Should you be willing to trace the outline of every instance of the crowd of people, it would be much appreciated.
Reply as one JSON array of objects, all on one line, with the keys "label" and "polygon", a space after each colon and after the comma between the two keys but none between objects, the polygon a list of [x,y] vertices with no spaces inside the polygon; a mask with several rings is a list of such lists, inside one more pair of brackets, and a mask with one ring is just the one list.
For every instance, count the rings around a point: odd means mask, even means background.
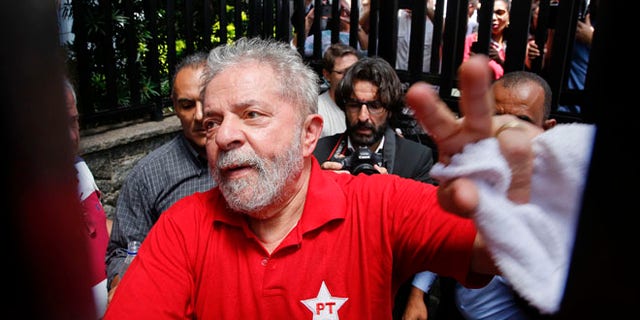
[{"label": "crowd of people", "polygon": [[[362,56],[363,47],[351,48],[347,40],[323,46],[323,76],[330,87],[319,95],[320,77],[289,44],[270,39],[246,38],[182,58],[171,81],[171,99],[183,130],[172,140],[145,156],[129,173],[122,188],[113,220],[106,218],[92,173],[79,156],[76,161],[79,189],[91,247],[97,317],[108,319],[158,318],[168,314],[180,318],[250,318],[258,313],[268,318],[349,318],[438,319],[447,317],[428,298],[450,299],[464,319],[529,319],[556,312],[562,296],[595,129],[592,125],[558,125],[551,117],[551,88],[543,78],[531,71],[504,72],[505,30],[509,24],[509,1],[494,1],[494,24],[489,57],[473,54],[474,28],[470,27],[460,74],[460,114],[453,114],[429,84],[417,82],[406,91],[392,66],[383,58]],[[408,108],[435,143],[437,149],[404,137],[393,120]],[[77,149],[79,129],[73,85],[65,79],[70,117],[70,137]],[[119,274],[130,240],[143,243],[125,278]],[[546,184],[562,185],[567,201],[560,205],[544,197]],[[455,281],[454,296],[429,291],[441,277]],[[524,249],[508,228],[517,226],[539,251]],[[594,32],[587,17],[577,31],[577,42]],[[407,18],[402,37],[409,39],[410,11],[400,9],[399,18]],[[533,39],[528,44],[528,60],[534,60],[541,52]],[[431,48],[426,36],[424,70],[428,72]],[[433,29],[431,1],[427,1],[427,29]],[[510,212],[523,213],[506,223],[495,223]],[[541,251],[553,257],[532,263],[530,258],[540,258]],[[407,67],[406,55],[396,61],[396,67]],[[475,16],[476,1],[470,1],[469,17]],[[530,270],[543,271],[529,278],[521,276]],[[537,281],[545,275],[545,290]],[[560,134],[572,144],[559,143]],[[562,231],[550,234],[543,226]],[[542,234],[555,241],[539,240]],[[308,19],[307,34],[314,21]],[[314,17],[311,6],[306,17]]]},{"label": "crowd of people", "polygon": [[[395,293],[423,271],[454,279],[462,286],[486,291],[498,279],[511,279],[514,270],[501,268],[503,262],[522,259],[511,252],[500,252],[502,240],[488,232],[483,221],[468,218],[471,211],[487,220],[508,210],[487,206],[486,199],[505,201],[513,206],[508,209],[547,208],[544,200],[536,196],[534,160],[543,156],[532,148],[537,144],[551,144],[547,152],[559,152],[574,160],[571,173],[584,174],[590,149],[553,149],[553,137],[543,139],[542,128],[556,130],[548,116],[548,87],[531,79],[529,73],[510,75],[490,86],[488,60],[481,56],[472,57],[461,67],[463,119],[462,123],[437,97],[431,85],[415,84],[405,94],[392,66],[379,57],[360,58],[345,69],[332,97],[344,114],[345,131],[320,138],[324,120],[318,113],[318,76],[286,42],[244,38],[212,50],[204,64],[200,53],[186,59],[177,69],[172,96],[175,106],[193,110],[183,119],[182,157],[206,156],[208,184],[193,192],[184,184],[163,187],[168,169],[149,170],[145,175],[131,174],[126,183],[153,181],[157,189],[184,190],[188,195],[178,195],[163,209],[134,211],[147,227],[129,237],[144,241],[125,277],[113,283],[114,273],[110,273],[112,291],[105,319],[152,317],[156,316],[241,318],[254,316],[308,318],[321,317],[399,317],[408,311],[397,309]],[[412,108],[417,119],[438,144],[438,160],[428,146],[400,137],[389,123],[405,104]],[[474,159],[479,156],[463,147],[483,143],[485,159],[504,159],[488,168],[504,178],[498,183],[472,169],[458,156]],[[504,284],[540,313],[556,311],[558,300],[540,301],[528,283]],[[343,160],[364,147],[378,162],[370,162],[372,170],[359,175]],[[558,227],[571,231],[581,183],[565,185],[573,197],[573,205],[550,212],[570,217]],[[561,236],[564,259],[539,262],[553,267],[566,266],[573,232]],[[186,138],[197,131],[205,134],[202,154],[195,139]],[[125,215],[115,214],[114,229],[127,219]],[[492,89],[495,100],[477,98]],[[587,133],[577,145],[587,146],[590,137]],[[202,88],[202,94],[190,95],[190,87]],[[135,199],[159,197],[149,192]],[[542,176],[562,181],[563,175]],[[110,239],[124,244],[122,231],[120,237]],[[549,278],[564,280],[562,272]],[[542,231],[532,227],[528,231],[534,234]],[[314,270],[297,274],[290,270]],[[583,128],[563,130],[590,132]],[[531,146],[524,154],[522,144]],[[521,103],[536,104],[528,109]],[[148,159],[137,166],[150,165]],[[191,80],[180,79],[185,73]]]}]

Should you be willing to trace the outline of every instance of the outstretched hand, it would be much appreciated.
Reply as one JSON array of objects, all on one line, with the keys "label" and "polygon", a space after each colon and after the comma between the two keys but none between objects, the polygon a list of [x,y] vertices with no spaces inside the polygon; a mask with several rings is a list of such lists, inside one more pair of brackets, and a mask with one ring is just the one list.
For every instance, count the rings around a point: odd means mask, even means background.
[{"label": "outstretched hand", "polygon": [[494,113],[494,101],[488,90],[493,77],[488,66],[488,60],[486,56],[477,54],[471,57],[462,64],[459,71],[459,75],[461,96],[459,102],[461,112],[465,116],[459,119],[439,97],[429,84],[422,82],[418,82],[411,86],[406,95],[407,104],[415,111],[415,117],[438,146],[439,161],[445,164],[449,164],[451,156],[462,151],[463,146],[491,136],[492,132],[492,117]]},{"label": "outstretched hand", "polygon": [[[414,111],[415,117],[437,145],[440,163],[449,164],[452,156],[462,151],[465,145],[495,136],[499,140],[501,153],[509,164],[512,174],[512,180],[508,193],[508,198],[517,203],[529,202],[531,176],[533,171],[533,153],[530,141],[543,130],[535,126],[510,115],[494,116],[495,102],[490,90],[492,74],[488,65],[488,58],[483,55],[474,55],[464,62],[459,69],[459,76],[461,96],[459,102],[460,110],[463,117],[458,118],[438,96],[429,84],[417,82],[410,87],[406,96],[407,103]],[[477,188],[471,179],[459,178],[440,184],[438,192],[439,203],[447,210],[462,216],[470,216],[475,210],[479,202]]]}]

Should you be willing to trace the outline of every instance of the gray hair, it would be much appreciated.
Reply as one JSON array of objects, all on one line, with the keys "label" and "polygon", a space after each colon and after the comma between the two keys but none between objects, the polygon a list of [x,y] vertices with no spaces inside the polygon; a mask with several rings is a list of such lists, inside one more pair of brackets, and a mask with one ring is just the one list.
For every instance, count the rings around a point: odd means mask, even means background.
[{"label": "gray hair", "polygon": [[66,90],[68,90],[72,95],[74,101],[72,102],[75,104],[77,104],[77,98],[75,88],[74,86],[71,82],[69,78],[65,76],[63,80]]},{"label": "gray hair", "polygon": [[300,114],[303,120],[309,114],[317,113],[317,104],[319,92],[319,75],[305,63],[299,53],[287,43],[273,39],[262,39],[257,38],[241,38],[233,43],[219,46],[211,50],[208,57],[207,65],[203,77],[203,85],[205,89],[210,81],[223,71],[248,62],[253,61],[268,65],[274,70],[276,84],[280,85],[280,95],[284,100],[301,107]]},{"label": "gray hair", "polygon": [[175,67],[175,71],[172,78],[171,83],[171,98],[174,99],[174,91],[175,81],[178,74],[181,70],[187,67],[196,69],[197,68],[206,66],[207,57],[207,53],[198,51],[187,56],[182,59]]}]

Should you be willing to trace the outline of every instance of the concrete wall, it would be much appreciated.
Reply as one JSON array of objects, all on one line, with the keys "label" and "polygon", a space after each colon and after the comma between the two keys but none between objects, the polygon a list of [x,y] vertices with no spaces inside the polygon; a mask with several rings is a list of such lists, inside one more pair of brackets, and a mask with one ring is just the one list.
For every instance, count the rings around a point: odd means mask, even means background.
[{"label": "concrete wall", "polygon": [[80,148],[80,155],[85,159],[95,178],[97,184],[103,195],[102,202],[108,218],[112,218],[115,210],[118,194],[124,180],[129,171],[138,161],[152,150],[158,147],[175,136],[181,129],[180,123],[176,116],[171,116],[159,121],[150,121],[129,125],[125,127],[108,129],[98,132],[82,133]]}]

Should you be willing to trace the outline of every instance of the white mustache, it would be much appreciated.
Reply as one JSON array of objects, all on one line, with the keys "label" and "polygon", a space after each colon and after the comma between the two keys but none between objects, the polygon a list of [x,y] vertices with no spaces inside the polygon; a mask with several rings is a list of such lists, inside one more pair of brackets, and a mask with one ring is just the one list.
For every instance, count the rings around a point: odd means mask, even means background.
[{"label": "white mustache", "polygon": [[263,161],[252,151],[244,151],[234,150],[230,151],[221,152],[216,162],[216,167],[220,170],[244,166],[255,166],[262,169]]}]

